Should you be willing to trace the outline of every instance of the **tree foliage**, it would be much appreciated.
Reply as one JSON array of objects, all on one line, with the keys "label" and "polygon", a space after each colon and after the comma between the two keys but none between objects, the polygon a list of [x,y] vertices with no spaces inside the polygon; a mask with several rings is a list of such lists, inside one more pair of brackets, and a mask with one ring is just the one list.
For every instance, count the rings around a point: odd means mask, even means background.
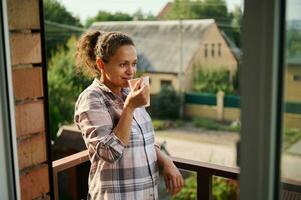
[{"label": "tree foliage", "polygon": [[167,19],[216,19],[216,21],[221,22],[229,22],[230,19],[225,1],[221,0],[207,0],[203,1],[197,0],[198,1],[184,0],[175,0],[172,5],[171,10],[166,14],[164,18]]},{"label": "tree foliage", "polygon": [[229,35],[235,44],[239,47],[241,47],[241,29],[243,13],[241,8],[239,6],[235,6],[233,11],[231,13],[230,11],[231,24],[231,28],[229,29],[224,29],[225,33]]},{"label": "tree foliage", "polygon": [[151,13],[153,12],[148,12],[147,14],[143,13],[141,8],[140,8],[135,12],[134,12],[132,16],[133,16],[133,20],[141,20],[139,21],[148,20],[155,20],[155,16]]},{"label": "tree foliage", "polygon": [[225,70],[221,71],[199,71],[197,77],[194,81],[193,86],[193,90],[197,92],[201,92],[216,93],[219,91],[223,91],[227,94],[233,94],[237,93],[238,88],[234,88],[234,86],[231,80],[229,72]]},{"label": "tree foliage", "polygon": [[287,55],[288,57],[292,57],[301,56],[301,31],[297,29],[293,28],[287,31],[287,39],[286,37],[287,43]]},{"label": "tree foliage", "polygon": [[228,12],[227,6],[224,0],[174,0],[171,8],[163,17],[163,19],[215,19],[218,25],[237,46],[240,47],[240,25],[242,14],[240,7],[235,8],[233,12]]},{"label": "tree foliage", "polygon": [[44,16],[46,20],[50,20],[51,21],[60,23],[65,24],[81,27],[82,26],[78,17],[74,17],[71,13],[67,11],[65,7],[62,5],[56,0],[44,0]]},{"label": "tree foliage", "polygon": [[179,117],[180,100],[179,96],[172,86],[165,86],[163,85],[160,90],[159,94],[158,94],[152,98],[151,103],[151,111],[152,117],[158,118],[161,119],[175,119]]},{"label": "tree foliage", "polygon": [[[45,20],[52,22],[55,22],[60,24],[69,25],[77,27],[82,27],[82,26],[78,17],[73,16],[67,9],[56,0],[45,0],[43,1],[44,7],[44,16]],[[62,30],[58,28],[54,28],[49,26],[45,25],[46,48],[46,54],[47,62],[50,58],[52,53],[53,52],[57,51],[60,47],[62,47],[66,48],[66,44],[72,33],[72,31],[70,30]]]},{"label": "tree foliage", "polygon": [[[213,176],[212,181],[212,194],[213,200],[236,200],[238,199],[237,195],[238,187],[236,182],[231,180],[226,179],[221,177]],[[185,185],[183,189],[171,199],[174,200],[184,200],[182,199],[189,200],[195,200],[197,197],[197,183],[196,178],[197,180],[196,174],[194,174],[189,177],[185,179]]]},{"label": "tree foliage", "polygon": [[60,125],[65,124],[69,124],[73,122],[74,107],[76,99],[81,92],[90,84],[91,80],[85,77],[80,75],[76,72],[75,65],[75,51],[76,37],[71,37],[67,43],[67,49],[61,47],[58,51],[54,54],[49,62],[48,77],[49,100],[50,120],[50,130],[52,138],[54,139],[58,130]]},{"label": "tree foliage", "polygon": [[95,15],[97,16],[92,17],[87,19],[86,23],[86,27],[89,27],[93,22],[102,21],[129,21],[133,20],[133,17],[130,15],[129,14],[120,12],[112,13],[105,11],[101,11],[101,10]]}]

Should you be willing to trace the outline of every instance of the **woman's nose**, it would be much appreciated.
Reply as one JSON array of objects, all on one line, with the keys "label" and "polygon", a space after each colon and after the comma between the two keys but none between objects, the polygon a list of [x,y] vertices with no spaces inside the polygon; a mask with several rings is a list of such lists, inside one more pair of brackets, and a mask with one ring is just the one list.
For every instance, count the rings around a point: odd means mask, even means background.
[{"label": "woman's nose", "polygon": [[129,65],[129,67],[127,69],[127,73],[130,74],[134,74],[136,70],[136,66],[134,65]]}]

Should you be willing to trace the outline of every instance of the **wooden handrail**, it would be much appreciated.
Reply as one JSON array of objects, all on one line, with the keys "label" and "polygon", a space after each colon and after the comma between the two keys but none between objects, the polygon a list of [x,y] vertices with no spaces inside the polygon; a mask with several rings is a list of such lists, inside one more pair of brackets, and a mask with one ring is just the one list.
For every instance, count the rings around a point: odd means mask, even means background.
[{"label": "wooden handrail", "polygon": [[71,155],[60,159],[52,162],[52,165],[53,171],[58,172],[65,170],[72,167],[76,166],[89,160],[88,151],[89,150],[85,150]]},{"label": "wooden handrail", "polygon": [[181,169],[185,169],[191,171],[199,172],[203,174],[209,174],[219,176],[226,178],[233,179],[238,179],[239,170],[238,168],[230,167],[223,166],[210,163],[180,158],[175,157],[171,157],[176,166]]},{"label": "wooden handrail", "polygon": [[89,160],[88,151],[89,150],[85,150],[78,153],[74,154],[71,155],[58,160],[56,160],[52,162],[53,176],[54,192],[54,196],[55,200],[59,200],[59,196],[58,179],[58,173],[65,170],[76,166]]},{"label": "wooden handrail", "polygon": [[[193,171],[197,173],[197,199],[205,199],[212,200],[212,176],[218,176],[231,179],[238,180],[239,170],[238,168],[229,167],[203,162],[185,159],[181,158],[171,157],[173,161],[178,168],[186,170]],[[54,188],[55,200],[59,200],[58,191],[58,173],[65,170],[76,166],[89,161],[89,156],[87,150],[80,152],[63,158],[52,162],[53,168],[53,174]],[[282,189],[290,191],[293,191],[301,193],[300,189],[301,187],[301,183],[298,181],[286,179],[282,179]]]},{"label": "wooden handrail", "polygon": [[[198,199],[211,199],[210,194],[211,196],[211,183],[212,175],[214,175],[232,179],[237,179],[239,171],[237,168],[232,168],[213,164],[197,161],[185,159],[180,158],[172,157],[172,159],[178,168],[187,170],[197,172],[198,192],[197,190]],[[58,173],[65,170],[73,167],[85,162],[89,161],[88,151],[86,150],[66,157],[55,161],[53,161],[53,176],[55,195],[55,199],[58,200]],[[199,191],[202,190],[202,192]]]}]

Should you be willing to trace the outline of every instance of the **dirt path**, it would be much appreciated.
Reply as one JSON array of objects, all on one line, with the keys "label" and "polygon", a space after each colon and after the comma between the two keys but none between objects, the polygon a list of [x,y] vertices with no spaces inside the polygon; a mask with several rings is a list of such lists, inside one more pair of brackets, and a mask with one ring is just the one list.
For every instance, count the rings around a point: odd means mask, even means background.
[{"label": "dirt path", "polygon": [[181,132],[177,130],[170,130],[166,131],[156,131],[156,141],[161,142],[166,141],[166,147],[169,152],[172,156],[201,161],[228,166],[236,166],[236,151],[235,144],[238,137],[233,135],[217,134],[210,134],[208,133],[200,134],[184,132]]},{"label": "dirt path", "polygon": [[[156,141],[161,142],[166,141],[166,147],[169,152],[172,156],[195,160],[207,162],[232,167],[236,167],[236,143],[239,138],[239,134],[228,132],[215,131],[199,130],[197,131],[187,130],[169,129],[171,130],[156,131]],[[301,157],[287,154],[282,155],[282,177],[284,177],[296,180],[301,181]]]}]

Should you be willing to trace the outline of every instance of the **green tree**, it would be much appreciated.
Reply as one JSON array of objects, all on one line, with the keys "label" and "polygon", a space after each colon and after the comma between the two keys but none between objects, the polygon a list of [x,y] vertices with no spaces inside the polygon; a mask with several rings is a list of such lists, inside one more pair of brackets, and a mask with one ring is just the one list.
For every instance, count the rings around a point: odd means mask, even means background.
[{"label": "green tree", "polygon": [[240,28],[239,30],[241,19],[241,10],[238,8],[234,9],[233,13],[229,13],[226,4],[224,0],[195,0],[197,1],[189,0],[174,0],[171,7],[170,11],[166,13],[163,19],[215,19],[218,25],[237,46],[240,47]]},{"label": "green tree", "polygon": [[151,99],[151,109],[150,111],[153,117],[161,119],[175,119],[179,117],[180,100],[179,96],[176,92],[172,86],[165,86],[163,85],[159,93]]},{"label": "green tree", "polygon": [[187,0],[175,0],[172,5],[172,7],[170,11],[166,14],[164,18],[167,19],[209,19],[213,18],[214,19],[218,22],[229,22],[230,20],[226,4],[224,0],[207,0],[203,1],[199,0],[195,1]]},{"label": "green tree", "polygon": [[293,57],[300,56],[301,54],[301,31],[295,28],[290,28],[287,32],[287,53],[288,57]]},{"label": "green tree", "polygon": [[50,120],[50,130],[52,139],[54,139],[58,130],[60,125],[73,123],[73,118],[74,108],[75,102],[78,96],[92,81],[87,78],[80,75],[76,72],[75,63],[75,46],[77,39],[74,35],[68,40],[67,45],[67,49],[62,47],[54,54],[49,62],[48,77],[49,100]]},{"label": "green tree", "polygon": [[[45,0],[43,1],[44,7],[44,19],[51,22],[55,22],[61,24],[73,26],[78,27],[82,27],[82,26],[78,17],[73,16],[67,9],[56,0]],[[46,54],[47,62],[50,58],[52,53],[56,51],[62,46],[66,48],[66,44],[68,40],[74,31],[66,29],[62,29],[60,28],[47,25],[47,21],[45,24],[46,50]]]},{"label": "green tree", "polygon": [[143,20],[144,19],[144,15],[141,8],[140,8],[135,12],[133,14],[133,19],[136,20]]},{"label": "green tree", "polygon": [[133,17],[126,13],[119,12],[113,13],[112,13],[105,11],[99,11],[96,16],[92,17],[87,19],[85,26],[88,27],[94,22],[101,21],[129,21],[133,20]]},{"label": "green tree", "polygon": [[56,0],[44,0],[44,16],[46,20],[50,20],[51,21],[75,26],[82,27],[82,26],[78,17],[74,17],[71,13],[67,11],[65,7],[62,5]]},{"label": "green tree", "polygon": [[231,29],[226,32],[231,37],[235,44],[239,47],[241,47],[241,32],[242,18],[242,14],[243,16],[242,10],[239,6],[235,6],[233,11],[230,13],[231,23]]},{"label": "green tree", "polygon": [[149,20],[155,20],[155,16],[151,13],[153,12],[148,12],[147,14],[143,13],[141,8],[140,8],[135,12],[134,12],[132,16],[133,18],[133,20],[138,20],[142,21],[140,20],[146,20],[144,21]]}]

